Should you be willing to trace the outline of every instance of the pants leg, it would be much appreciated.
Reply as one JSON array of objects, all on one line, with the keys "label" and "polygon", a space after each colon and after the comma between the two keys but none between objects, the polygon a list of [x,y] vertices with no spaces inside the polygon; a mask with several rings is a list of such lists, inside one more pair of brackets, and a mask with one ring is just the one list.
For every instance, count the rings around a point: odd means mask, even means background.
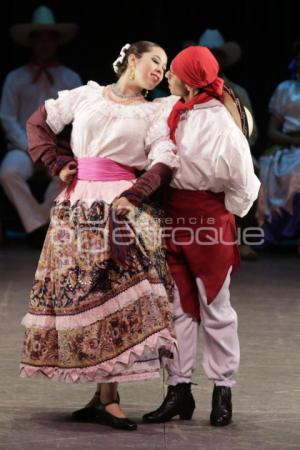
[{"label": "pants leg", "polygon": [[54,199],[61,193],[65,186],[65,184],[58,178],[60,177],[53,177],[50,182],[46,190],[44,197],[44,202],[42,203],[42,207],[45,214],[49,222],[51,211],[52,206],[53,208],[54,203]]},{"label": "pants leg", "polygon": [[198,331],[199,327],[198,322],[182,310],[178,288],[175,287],[173,308],[174,326],[177,339],[177,349],[174,355],[174,359],[169,362],[167,366],[168,376],[168,385],[175,385],[179,383],[190,383],[191,381],[192,375],[196,367]]},{"label": "pants leg", "polygon": [[[201,322],[204,338],[203,361],[203,367],[207,377],[217,385],[232,387],[235,383],[234,377],[239,367],[240,355],[239,341],[237,330],[237,315],[230,303],[230,296],[229,289],[231,268],[219,293],[212,303],[208,306],[204,285],[199,277],[196,281],[198,286],[201,317]],[[180,302],[179,290],[176,288],[174,296],[174,327],[177,338],[178,348],[174,355],[174,359],[167,365],[168,375],[168,384],[175,385],[179,383],[190,383],[196,367],[197,356],[198,322],[182,310]]]},{"label": "pants leg", "polygon": [[204,338],[203,367],[206,374],[209,379],[213,380],[215,384],[230,387],[235,384],[234,376],[238,370],[240,358],[240,350],[237,329],[238,328],[237,315],[230,303],[230,294],[229,289],[231,268],[219,293],[210,305],[207,305],[207,299],[205,289],[203,283],[199,277],[196,280],[199,292],[199,296],[201,316],[201,322]]},{"label": "pants leg", "polygon": [[48,222],[48,218],[43,209],[31,193],[28,183],[26,181],[33,173],[33,164],[28,154],[21,150],[10,150],[5,156],[0,169],[0,181],[6,194],[17,210],[26,232],[29,233]]}]

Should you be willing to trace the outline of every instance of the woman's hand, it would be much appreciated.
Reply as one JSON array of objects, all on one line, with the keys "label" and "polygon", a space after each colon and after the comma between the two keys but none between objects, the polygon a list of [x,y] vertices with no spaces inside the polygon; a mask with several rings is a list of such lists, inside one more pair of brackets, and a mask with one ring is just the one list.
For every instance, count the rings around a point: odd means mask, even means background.
[{"label": "woman's hand", "polygon": [[62,169],[59,174],[59,178],[64,182],[66,183],[70,183],[73,179],[77,172],[77,165],[75,161],[71,161],[65,165]]},{"label": "woman's hand", "polygon": [[112,207],[115,213],[118,218],[122,218],[126,217],[129,212],[134,209],[134,205],[128,201],[126,197],[121,197],[115,199],[112,204]]}]

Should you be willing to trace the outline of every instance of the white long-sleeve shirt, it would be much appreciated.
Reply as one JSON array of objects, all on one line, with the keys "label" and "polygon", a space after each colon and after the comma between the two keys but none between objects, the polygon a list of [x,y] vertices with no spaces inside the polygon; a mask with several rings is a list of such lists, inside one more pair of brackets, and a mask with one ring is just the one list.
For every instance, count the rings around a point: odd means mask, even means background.
[{"label": "white long-sleeve shirt", "polygon": [[[195,105],[193,109],[183,114],[176,130],[176,143],[179,160],[179,167],[175,173],[171,184],[172,188],[203,191],[208,190],[216,193],[225,192],[225,207],[229,212],[242,217],[247,214],[258,194],[260,183],[255,174],[248,141],[234,122],[225,106],[217,100],[212,101]],[[177,97],[170,97],[169,101],[162,99],[162,103],[169,102],[170,110]]]},{"label": "white long-sleeve shirt", "polygon": [[34,74],[36,69],[35,66],[25,65],[10,72],[7,76],[4,83],[0,107],[0,118],[2,126],[8,142],[8,148],[13,149],[27,150],[26,122],[32,113],[49,98],[57,97],[58,91],[66,89],[74,89],[82,84],[80,76],[72,70],[62,65],[55,66],[47,69],[53,78],[53,84],[50,83],[45,73],[41,73],[37,81],[33,83]]}]

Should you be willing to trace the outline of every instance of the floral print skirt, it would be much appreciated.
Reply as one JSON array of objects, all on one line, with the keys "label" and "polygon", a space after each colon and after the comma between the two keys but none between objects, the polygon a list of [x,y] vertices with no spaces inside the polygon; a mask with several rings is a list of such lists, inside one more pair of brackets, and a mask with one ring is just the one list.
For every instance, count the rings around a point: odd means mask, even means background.
[{"label": "floral print skirt", "polygon": [[20,372],[21,376],[28,377],[41,374],[51,379],[67,382],[110,382],[154,378],[159,376],[162,360],[171,356],[175,341],[172,326],[171,301],[173,284],[165,260],[164,250],[159,238],[160,218],[156,209],[149,205],[134,209],[127,224],[136,238],[128,253],[126,265],[119,264],[111,258],[111,247],[109,241],[109,204],[102,201],[95,201],[89,205],[83,201],[73,203],[69,201],[58,202],[52,212],[51,221],[41,254],[31,292],[29,309],[22,322],[26,328]]}]

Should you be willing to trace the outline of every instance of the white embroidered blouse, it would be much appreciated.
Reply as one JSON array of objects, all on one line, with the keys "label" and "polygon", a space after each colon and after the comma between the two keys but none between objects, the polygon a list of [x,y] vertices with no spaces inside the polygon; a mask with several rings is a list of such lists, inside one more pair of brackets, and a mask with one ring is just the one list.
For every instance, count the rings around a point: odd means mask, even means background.
[{"label": "white embroidered blouse", "polygon": [[111,159],[119,163],[141,170],[146,169],[159,162],[175,169],[178,165],[178,157],[175,152],[175,145],[169,138],[169,130],[163,108],[159,103],[149,102],[138,103],[123,105],[104,98],[104,87],[90,80],[87,84],[78,88],[59,92],[59,96],[57,100],[51,99],[46,101],[45,106],[47,113],[47,123],[55,134],[60,133],[65,125],[72,123],[71,147],[75,157],[103,157]]}]

